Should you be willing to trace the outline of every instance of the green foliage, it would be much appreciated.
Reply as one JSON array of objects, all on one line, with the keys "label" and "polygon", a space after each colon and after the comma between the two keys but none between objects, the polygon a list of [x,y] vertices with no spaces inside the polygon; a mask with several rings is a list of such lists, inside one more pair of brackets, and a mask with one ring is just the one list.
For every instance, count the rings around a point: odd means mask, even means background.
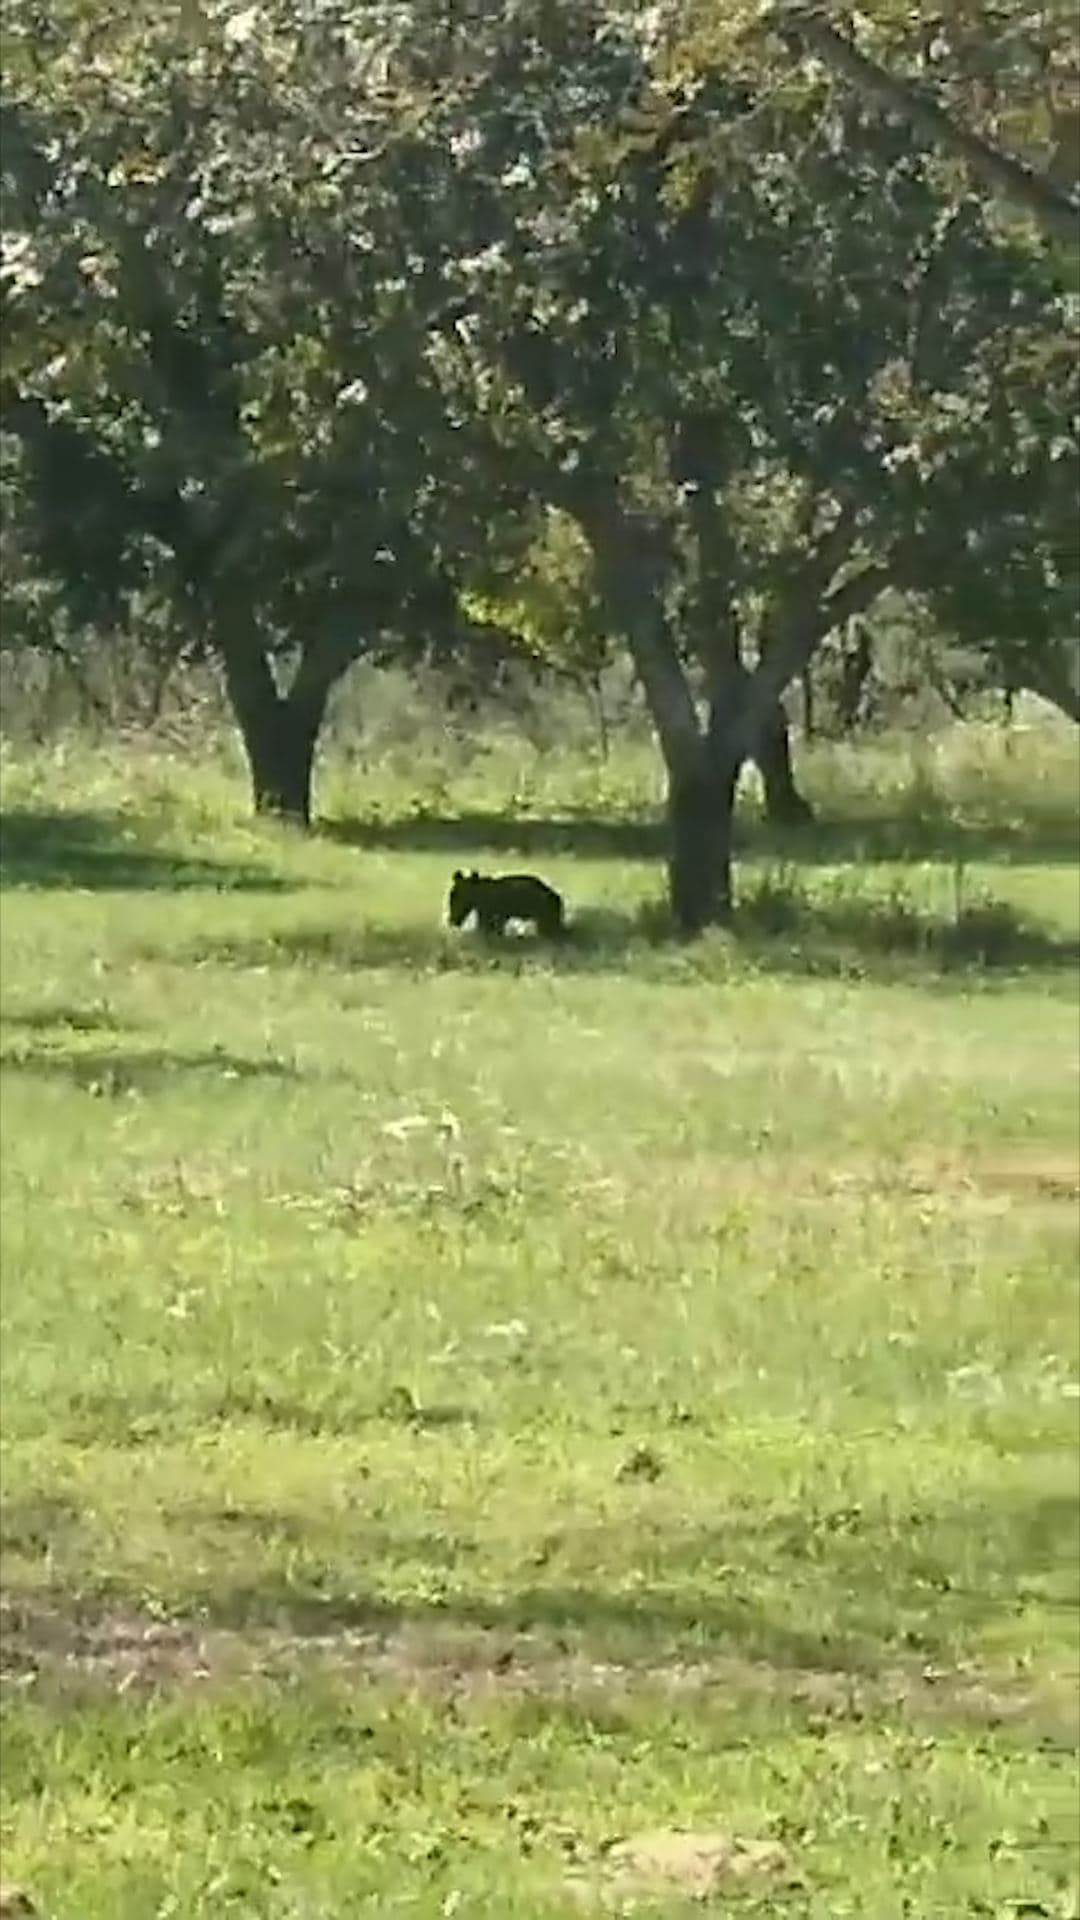
[{"label": "green foliage", "polygon": [[605,610],[597,591],[588,546],[574,520],[557,510],[546,513],[506,587],[487,592],[467,588],[461,595],[462,612],[481,626],[491,626],[513,639],[522,656],[581,680],[595,680],[611,659],[615,645],[605,622]]},{"label": "green foliage", "polygon": [[[319,14],[299,38],[262,11],[257,35],[229,29],[189,44],[177,18],[140,15],[102,35],[95,19],[77,9],[53,24],[63,43],[21,51],[5,68],[7,262],[13,341],[6,365],[7,423],[20,437],[29,519],[42,565],[68,585],[79,617],[101,617],[135,586],[158,586],[206,640],[228,625],[251,623],[267,646],[329,628],[346,649],[448,613],[433,561],[439,469],[452,459],[461,484],[464,449],[424,390],[426,303],[387,189],[398,163],[386,146],[403,133],[392,104],[369,96],[343,56],[339,22]],[[361,213],[356,191],[372,150]]]},{"label": "green foliage", "polygon": [[1075,9],[1059,0],[1037,8],[994,0],[966,0],[939,13],[884,0],[859,14],[830,21],[827,9],[780,4],[766,18],[789,46],[825,63],[862,106],[897,117],[940,154],[954,179],[970,181],[996,197],[1002,219],[1027,223],[1076,263],[1080,180],[1080,40]]},{"label": "green foliage", "polygon": [[298,30],[283,1],[238,12],[135,13],[107,24],[74,0],[43,24],[28,0],[11,0],[4,80],[7,491],[23,567],[61,586],[71,622],[124,626],[136,603],[220,659],[253,756],[276,763],[286,730],[311,747],[330,685],[357,654],[456,653],[494,623],[510,648],[586,674],[624,645],[644,683],[669,764],[707,688],[716,734],[736,727],[750,674],[763,712],[826,636],[892,584],[927,597],[965,644],[1007,649],[1011,665],[1058,643],[1075,610],[1076,387],[1073,296],[1058,263],[898,125],[850,101],[737,9],[719,30],[675,6],[652,24],[608,6],[523,1],[466,27],[424,0],[393,10],[316,9]]}]

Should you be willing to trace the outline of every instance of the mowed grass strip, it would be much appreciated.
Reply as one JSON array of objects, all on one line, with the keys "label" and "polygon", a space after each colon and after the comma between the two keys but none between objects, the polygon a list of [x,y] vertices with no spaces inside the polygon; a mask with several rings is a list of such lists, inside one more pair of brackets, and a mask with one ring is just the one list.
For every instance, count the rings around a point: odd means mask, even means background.
[{"label": "mowed grass strip", "polygon": [[[495,761],[433,802],[388,776],[362,799],[331,773],[338,828],[309,842],[250,828],[225,776],[144,755],[18,759],[5,770],[2,1014],[3,1870],[53,1916],[511,1914],[688,1910],[692,1882],[628,1884],[615,1841],[651,1830],[704,1830],[734,1843],[710,1897],[721,1912],[882,1916],[1076,1912],[1078,871],[1068,852],[1075,751],[1052,731],[1000,752],[981,736],[913,785],[901,748],[811,763],[832,818],[810,858],[749,832],[740,927],[684,950],[664,939],[646,797],[614,784],[606,802],[574,762],[538,771],[527,830],[517,828]],[[440,925],[450,867],[510,864],[515,830],[578,913],[579,939],[555,960],[526,941],[496,954]],[[837,824],[875,788],[860,862]]]}]

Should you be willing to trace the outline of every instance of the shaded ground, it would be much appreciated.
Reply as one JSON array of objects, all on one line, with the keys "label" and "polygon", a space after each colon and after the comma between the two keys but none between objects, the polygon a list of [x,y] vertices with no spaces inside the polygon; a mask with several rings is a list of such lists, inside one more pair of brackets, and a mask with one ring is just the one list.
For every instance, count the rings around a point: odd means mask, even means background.
[{"label": "shaded ground", "polygon": [[782,1709],[787,1719],[809,1731],[901,1713],[905,1719],[1000,1731],[1005,1737],[1013,1725],[1035,1733],[1045,1748],[1072,1752],[1071,1698],[1017,1675],[990,1677],[970,1662],[951,1669],[912,1656],[871,1673],[807,1664],[791,1669],[728,1654],[659,1662],[607,1660],[565,1650],[547,1632],[439,1621],[398,1625],[376,1616],[344,1624],[332,1616],[301,1630],[287,1615],[276,1625],[240,1628],[117,1607],[85,1610],[73,1619],[53,1603],[10,1596],[0,1602],[1,1685],[66,1693],[85,1685],[119,1691],[183,1689],[203,1682],[255,1677],[280,1681],[296,1678],[299,1665],[320,1666],[343,1682],[361,1677],[447,1696],[534,1696],[577,1705],[594,1716],[617,1709],[621,1697],[693,1700],[717,1691]]},{"label": "shaded ground", "polygon": [[[901,810],[858,821],[821,818],[806,826],[778,829],[744,814],[737,816],[737,844],[742,860],[784,857],[799,865],[831,865],[875,861],[991,864],[1002,863],[1072,864],[1080,854],[1080,825],[1075,812],[1028,813],[1016,822],[958,820],[948,816],[930,818]],[[407,817],[332,820],[322,823],[320,831],[340,843],[367,850],[395,850],[453,855],[485,852],[628,860],[662,859],[667,846],[664,821],[644,816],[603,820],[575,814],[544,818],[513,818],[504,813],[478,811],[438,814],[419,811]]]},{"label": "shaded ground", "polygon": [[[731,931],[732,951],[766,972],[790,975],[881,976],[1038,968],[1075,971],[1080,962],[1080,941],[1030,919],[1008,903],[955,898],[951,912],[933,912],[901,885],[885,895],[857,882],[860,862],[1070,861],[1077,857],[1077,821],[1051,815],[1031,823],[985,828],[897,816],[860,824],[820,824],[786,836],[744,821],[741,860],[748,874]],[[560,948],[531,938],[446,938],[440,902],[433,902],[432,925],[291,926],[259,936],[201,940],[169,955],[186,963],[262,968],[318,963],[353,970],[399,967],[413,972],[521,964],[537,954],[558,970],[623,970],[631,949],[675,947],[668,915],[660,902],[625,911],[573,907],[570,934]],[[0,883],[10,888],[284,893],[303,886],[303,879],[248,862],[187,855],[140,841],[120,812],[12,809],[0,819]],[[346,846],[480,855],[483,850],[532,857],[546,853],[598,858],[659,859],[665,846],[662,824],[646,820],[602,820],[574,817],[516,820],[497,814],[417,815],[403,819],[330,822],[323,833]],[[798,867],[853,865],[852,877],[812,898],[797,883]],[[780,872],[754,877],[754,863],[766,859],[780,862]],[[157,1063],[160,1069],[216,1065],[209,1059]],[[16,1064],[48,1073],[54,1067],[25,1054]],[[266,1067],[234,1061],[235,1072],[270,1071]],[[145,1077],[155,1066],[146,1056],[132,1070]]]},{"label": "shaded ground", "polygon": [[7,888],[68,888],[91,891],[105,890],[214,889],[276,893],[286,890],[291,882],[259,865],[211,860],[142,844],[123,814],[104,811],[9,807],[0,817],[0,884]]},{"label": "shaded ground", "polygon": [[[230,891],[284,892],[297,882],[257,864],[186,855],[140,841],[130,818],[119,811],[39,807],[8,807],[0,818],[0,881],[4,886],[96,890],[218,889]],[[781,830],[742,814],[736,829],[742,861],[783,860],[799,867],[871,862],[969,864],[1072,864],[1080,853],[1080,827],[1075,814],[1046,810],[1013,822],[934,818],[900,810],[860,821],[822,819],[807,827]],[[541,818],[515,818],[503,812],[479,811],[436,814],[419,811],[403,817],[323,821],[317,832],[336,843],[367,850],[462,854],[556,855],[588,859],[661,860],[667,837],[662,820],[644,815],[609,820],[574,814]]]},{"label": "shaded ground", "polygon": [[0,1022],[8,1028],[35,1033],[114,1033],[131,1031],[136,1024],[129,1015],[119,1016],[106,1006],[57,1003],[45,1003],[16,1010],[0,1009]]},{"label": "shaded ground", "polygon": [[[713,1531],[697,1531],[666,1544],[663,1586],[641,1582],[631,1591],[535,1583],[495,1599],[447,1589],[434,1601],[401,1600],[335,1587],[332,1560],[322,1581],[305,1586],[270,1568],[246,1583],[204,1585],[187,1609],[147,1611],[106,1592],[8,1581],[2,1609],[3,1670],[9,1681],[51,1684],[77,1674],[115,1684],[179,1684],[219,1672],[268,1671],[304,1654],[357,1666],[375,1675],[444,1688],[504,1687],[561,1694],[643,1685],[685,1691],[725,1685],[784,1700],[809,1717],[902,1709],[938,1717],[1001,1723],[1025,1716],[1044,1741],[1072,1750],[1076,1712],[1072,1688],[1039,1686],[1023,1674],[956,1655],[1032,1600],[1076,1613],[1077,1507],[1073,1499],[1053,1496],[981,1510],[895,1513],[848,1508],[759,1512],[753,1503],[730,1511]],[[8,1502],[2,1515],[5,1553],[26,1561],[77,1533],[82,1519],[66,1502]],[[772,1610],[757,1583],[764,1568],[789,1566],[817,1618],[836,1622],[831,1631],[802,1629]],[[206,1514],[196,1553],[204,1561],[214,1534],[250,1535],[253,1557],[279,1525],[273,1513],[240,1505]],[[362,1557],[375,1568],[387,1555],[382,1532],[358,1520],[359,1532],[371,1535]],[[438,1575],[445,1544],[440,1539],[431,1574]]]},{"label": "shaded ground", "polygon": [[[184,1073],[214,1075],[230,1080],[265,1079],[296,1082],[305,1077],[292,1061],[271,1057],[259,1059],[237,1055],[219,1044],[206,1049],[160,1048],[100,1050],[67,1053],[18,1041],[10,1045],[0,1043],[0,1068],[75,1087],[97,1095],[117,1096],[132,1092],[145,1093],[161,1089]],[[7,1025],[7,1016],[0,1016],[2,1023]]]},{"label": "shaded ground", "polygon": [[[732,955],[765,972],[792,976],[893,977],[898,973],[945,976],[1033,968],[1074,972],[1080,962],[1080,944],[1075,937],[1041,925],[1003,902],[974,907],[951,919],[931,913],[909,900],[863,894],[845,899],[815,901],[778,887],[745,899],[728,931]],[[675,957],[685,948],[674,938],[663,908],[647,907],[634,913],[584,909],[572,919],[566,939],[557,945],[527,936],[486,940],[474,934],[449,935],[434,917],[431,926],[375,924],[286,927],[272,934],[204,938],[178,949],[140,948],[141,959],[253,969],[319,965],[350,971],[392,968],[422,972],[521,967],[537,960],[559,972],[623,970],[648,947]],[[688,984],[699,980],[692,969],[683,976]]]}]

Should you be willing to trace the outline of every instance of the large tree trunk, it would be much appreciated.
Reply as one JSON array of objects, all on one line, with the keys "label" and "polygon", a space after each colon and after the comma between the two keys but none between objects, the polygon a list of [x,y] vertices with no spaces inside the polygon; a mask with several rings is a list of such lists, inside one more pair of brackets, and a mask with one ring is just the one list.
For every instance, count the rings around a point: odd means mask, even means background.
[{"label": "large tree trunk", "polygon": [[346,664],[345,658],[305,650],[292,687],[284,696],[278,691],[269,661],[256,634],[239,637],[232,629],[219,645],[228,695],[247,754],[255,812],[307,828],[310,824],[314,757],[330,691]]},{"label": "large tree trunk", "polygon": [[668,777],[668,860],[669,900],[675,925],[689,937],[731,912],[731,829],[737,761],[726,784],[721,774],[723,755],[715,751],[712,735],[703,731],[692,690],[665,612],[663,591],[671,556],[663,527],[646,515],[620,509],[618,500],[595,486],[570,503],[592,546],[599,581],[616,625],[624,631],[656,730]]},{"label": "large tree trunk", "polygon": [[792,762],[789,724],[782,706],[778,705],[759,730],[754,760],[761,774],[764,786],[766,816],[774,826],[788,827],[812,824],[814,816],[810,806],[796,786]]},{"label": "large tree trunk", "polygon": [[737,772],[733,765],[709,759],[706,749],[696,770],[669,771],[668,802],[669,853],[668,858],[669,894],[673,918],[680,933],[691,938],[711,925],[726,923],[731,917],[733,902],[733,847],[734,807]]},{"label": "large tree trunk", "polygon": [[249,763],[254,808],[257,814],[273,816],[306,828],[310,825],[313,766],[320,716],[313,721],[312,715],[294,712],[290,699],[279,699],[276,707],[261,718],[255,730],[243,728],[245,746]]}]

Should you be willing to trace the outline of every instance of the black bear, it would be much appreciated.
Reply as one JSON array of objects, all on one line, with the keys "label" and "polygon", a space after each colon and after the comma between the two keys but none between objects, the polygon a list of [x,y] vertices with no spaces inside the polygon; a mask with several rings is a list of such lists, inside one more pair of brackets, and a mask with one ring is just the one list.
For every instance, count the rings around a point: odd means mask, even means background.
[{"label": "black bear", "polygon": [[539,935],[552,939],[559,938],[565,930],[563,901],[560,894],[536,876],[525,874],[492,876],[455,871],[447,903],[450,925],[459,929],[473,913],[480,932],[485,935],[501,935],[510,920],[532,923]]}]

